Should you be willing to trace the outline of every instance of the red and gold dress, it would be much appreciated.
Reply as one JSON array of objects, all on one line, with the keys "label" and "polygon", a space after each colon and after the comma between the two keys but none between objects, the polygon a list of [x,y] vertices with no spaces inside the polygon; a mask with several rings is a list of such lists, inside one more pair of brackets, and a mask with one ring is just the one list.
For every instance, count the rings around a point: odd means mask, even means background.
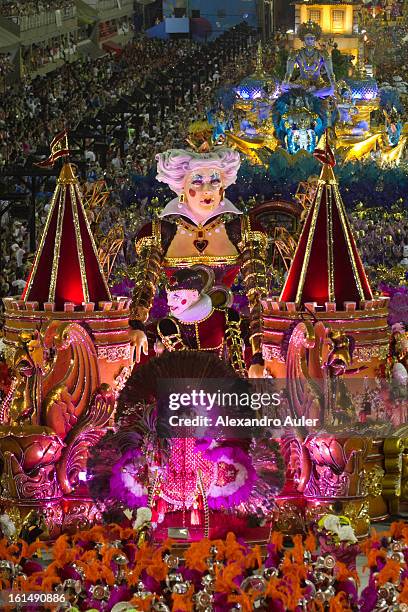
[{"label": "red and gold dress", "polygon": [[265,267],[267,243],[267,237],[262,228],[253,224],[248,216],[243,214],[227,199],[213,213],[204,224],[198,224],[189,215],[187,210],[180,211],[177,198],[166,206],[159,218],[144,226],[139,233],[136,242],[136,252],[138,256],[138,266],[131,308],[130,324],[133,329],[143,329],[149,314],[162,271],[169,277],[177,269],[198,264],[205,264],[214,270],[216,283],[230,288],[239,271],[241,271],[250,309],[250,342],[253,355],[261,353],[262,326],[261,321],[261,299],[267,294],[266,272]]},{"label": "red and gold dress", "polygon": [[239,314],[232,308],[213,308],[202,318],[192,322],[181,321],[173,316],[169,316],[159,321],[157,327],[159,337],[165,349],[170,351],[189,350],[211,351],[221,358],[226,358],[234,369],[242,376],[246,375],[243,353],[243,344],[241,335]]}]

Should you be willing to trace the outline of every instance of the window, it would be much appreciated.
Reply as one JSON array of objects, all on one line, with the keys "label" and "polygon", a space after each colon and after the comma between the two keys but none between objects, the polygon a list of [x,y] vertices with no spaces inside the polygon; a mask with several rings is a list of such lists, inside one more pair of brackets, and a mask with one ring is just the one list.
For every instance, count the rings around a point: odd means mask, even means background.
[{"label": "window", "polygon": [[332,13],[332,31],[335,32],[343,32],[344,30],[344,10],[333,10]]},{"label": "window", "polygon": [[320,25],[321,17],[321,11],[318,9],[309,9],[308,12],[308,20],[311,21],[312,21]]}]

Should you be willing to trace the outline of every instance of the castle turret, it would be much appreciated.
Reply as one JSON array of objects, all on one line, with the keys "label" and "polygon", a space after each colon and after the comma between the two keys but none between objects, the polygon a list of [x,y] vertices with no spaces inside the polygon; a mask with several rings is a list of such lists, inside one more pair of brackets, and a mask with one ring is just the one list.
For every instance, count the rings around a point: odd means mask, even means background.
[{"label": "castle turret", "polygon": [[80,188],[72,164],[66,163],[62,168],[51,204],[46,224],[22,298],[25,302],[54,303],[57,310],[63,309],[66,302],[79,306],[85,303],[94,303],[111,300],[110,293],[99,263],[95,244],[84,209]]},{"label": "castle turret", "polygon": [[324,162],[315,196],[308,213],[299,242],[280,300],[284,302],[293,302],[300,307],[309,302],[315,302],[317,306],[324,307],[327,302],[341,304],[347,301],[373,300],[373,294],[357,249],[345,208],[331,164]]},{"label": "castle turret", "polygon": [[[30,510],[44,510],[50,533],[54,535],[79,524],[91,525],[97,515],[97,509],[87,490],[87,451],[105,432],[114,410],[117,393],[123,386],[132,369],[132,352],[128,336],[129,298],[112,298],[99,262],[95,243],[86,217],[79,183],[72,164],[65,163],[59,176],[46,223],[24,293],[21,298],[4,298],[5,312],[4,341],[13,376],[11,391],[0,408],[0,454],[3,464],[0,505],[11,508],[23,519]],[[65,132],[53,141],[51,161],[69,154]]]},{"label": "castle turret", "polygon": [[[285,379],[291,407],[296,414],[316,417],[318,424],[315,436],[283,440],[284,452],[289,466],[285,488],[276,503],[282,512],[278,524],[286,530],[298,530],[307,521],[316,521],[337,502],[345,515],[350,515],[359,536],[367,533],[371,519],[387,515],[385,499],[377,493],[369,500],[365,486],[363,466],[374,483],[383,469],[381,462],[382,442],[359,436],[360,407],[352,400],[347,413],[341,407],[338,389],[346,389],[347,381],[352,381],[350,388],[362,398],[366,383],[375,378],[388,353],[389,334],[387,322],[387,298],[374,297],[356,245],[333,170],[334,158],[327,144],[325,150],[316,150],[315,155],[323,164],[316,193],[310,207],[281,297],[263,300],[263,353],[266,367],[272,376]],[[302,456],[302,472],[298,480],[294,479],[290,465]],[[322,432],[336,422],[340,426],[329,435]],[[358,449],[360,464],[347,449],[352,447]],[[340,464],[332,459],[342,457]]]}]

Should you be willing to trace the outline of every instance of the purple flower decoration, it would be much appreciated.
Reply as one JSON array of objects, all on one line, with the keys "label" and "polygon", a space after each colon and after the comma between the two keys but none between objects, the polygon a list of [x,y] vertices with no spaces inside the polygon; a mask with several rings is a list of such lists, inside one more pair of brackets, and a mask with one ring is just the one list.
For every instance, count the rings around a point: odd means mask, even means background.
[{"label": "purple flower decoration", "polygon": [[111,292],[112,296],[122,296],[131,297],[133,292],[134,286],[135,284],[133,280],[126,278],[119,283],[115,285],[111,288]]},{"label": "purple flower decoration", "polygon": [[[142,468],[143,458],[140,451],[133,449],[123,455],[121,459],[112,468],[112,473],[110,481],[110,487],[112,495],[118,500],[124,503],[130,508],[134,508],[147,505],[147,489],[140,481],[140,472]],[[137,466],[137,460],[141,457],[141,465]]]},{"label": "purple flower decoration", "polygon": [[167,304],[167,300],[166,296],[156,295],[150,312],[149,318],[153,320],[158,320],[163,318],[167,316],[169,312],[169,308]]},{"label": "purple flower decoration", "polygon": [[389,306],[389,314],[388,321],[391,326],[396,323],[400,323],[408,324],[408,285],[402,285],[397,287],[389,286],[382,282],[379,285],[379,290],[385,295],[390,297]]},{"label": "purple flower decoration", "polygon": [[387,286],[384,282],[380,282],[379,285],[379,289],[383,294],[388,296],[393,297],[393,295],[400,293],[408,295],[408,286],[403,285],[396,287],[388,285]]},{"label": "purple flower decoration", "polygon": [[401,322],[408,325],[408,292],[396,292],[391,298],[389,304],[389,314],[388,321],[390,325]]}]

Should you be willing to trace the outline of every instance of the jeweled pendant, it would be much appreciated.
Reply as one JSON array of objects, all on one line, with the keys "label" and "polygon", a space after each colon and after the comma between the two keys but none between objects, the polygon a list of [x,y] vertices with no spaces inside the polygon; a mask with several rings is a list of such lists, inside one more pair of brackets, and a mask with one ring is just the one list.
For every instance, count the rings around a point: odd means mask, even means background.
[{"label": "jeweled pendant", "polygon": [[209,243],[208,240],[200,239],[198,240],[194,240],[193,243],[196,249],[201,253],[203,253]]}]

